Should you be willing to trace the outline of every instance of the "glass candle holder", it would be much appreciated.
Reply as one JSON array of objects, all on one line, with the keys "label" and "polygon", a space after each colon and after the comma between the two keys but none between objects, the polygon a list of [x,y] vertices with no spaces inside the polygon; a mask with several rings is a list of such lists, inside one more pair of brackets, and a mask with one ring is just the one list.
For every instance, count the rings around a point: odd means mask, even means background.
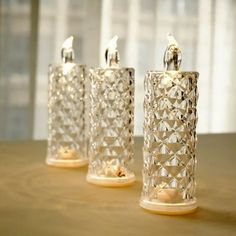
[{"label": "glass candle holder", "polygon": [[49,70],[48,118],[48,145],[46,163],[53,166],[60,167],[77,167],[82,166],[88,163],[87,152],[87,142],[85,116],[85,100],[86,92],[85,94],[86,66],[74,63],[74,53],[72,47],[72,36],[63,43],[62,54],[63,63],[58,65],[50,65]]},{"label": "glass candle holder", "polygon": [[116,43],[117,37],[114,37],[111,41],[109,47],[106,52],[107,68],[96,68],[90,70],[90,124],[89,168],[87,176],[87,181],[96,185],[109,186],[121,186],[128,185],[134,182],[135,176],[130,168],[130,164],[133,159],[133,146],[134,142],[133,138],[134,118],[134,69],[130,68],[119,68],[118,63],[119,57],[116,48]]},{"label": "glass candle holder", "polygon": [[143,188],[140,203],[141,207],[154,212],[162,214],[186,214],[194,211],[197,206],[195,194],[195,176],[196,154],[195,156],[197,138],[196,134],[197,112],[196,108],[198,95],[197,88],[198,72],[187,72],[179,71],[179,67],[181,60],[181,53],[176,42],[172,36],[169,36],[169,45],[165,53],[164,61],[166,70],[164,72],[160,71],[149,71],[146,75],[144,84],[145,88],[144,109],[144,144],[143,153],[144,157],[143,176]]}]

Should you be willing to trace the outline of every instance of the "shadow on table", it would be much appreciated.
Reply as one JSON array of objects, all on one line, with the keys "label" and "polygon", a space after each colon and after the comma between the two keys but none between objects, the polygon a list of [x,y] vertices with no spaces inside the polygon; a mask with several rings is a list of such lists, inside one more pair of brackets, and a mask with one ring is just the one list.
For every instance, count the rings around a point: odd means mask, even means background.
[{"label": "shadow on table", "polygon": [[209,223],[223,224],[227,227],[231,227],[236,229],[236,212],[232,211],[230,212],[210,209],[202,207],[199,207],[197,211],[194,213],[189,215],[183,216],[180,217],[188,218],[190,220],[194,220],[205,221]]}]

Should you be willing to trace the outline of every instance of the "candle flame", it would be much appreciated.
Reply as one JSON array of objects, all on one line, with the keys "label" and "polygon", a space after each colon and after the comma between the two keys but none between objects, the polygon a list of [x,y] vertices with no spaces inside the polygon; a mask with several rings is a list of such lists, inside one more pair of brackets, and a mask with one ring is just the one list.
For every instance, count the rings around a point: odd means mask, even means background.
[{"label": "candle flame", "polygon": [[62,45],[62,49],[68,49],[72,48],[73,42],[73,38],[74,40],[73,36],[68,37],[65,41],[64,41]]},{"label": "candle flame", "polygon": [[167,36],[167,38],[169,46],[174,45],[174,46],[178,47],[178,44],[176,40],[173,35],[169,33]]},{"label": "candle flame", "polygon": [[118,64],[119,62],[119,53],[117,49],[117,43],[118,37],[116,34],[109,42],[107,45],[106,52],[105,50],[105,55],[106,63],[108,67],[112,67],[116,68],[120,66]]},{"label": "candle flame", "polygon": [[115,51],[117,48],[117,43],[118,37],[116,34],[109,42],[107,46],[107,49],[110,51]]},{"label": "candle flame", "polygon": [[168,45],[165,52],[163,61],[164,63],[165,70],[172,71],[172,70],[174,71],[179,70],[182,58],[181,51],[177,42],[173,36],[172,34],[168,34],[167,38],[168,40]]},{"label": "candle flame", "polygon": [[73,36],[71,36],[65,40],[62,45],[61,54],[62,59],[64,63],[72,62],[74,61],[74,57],[73,42],[73,38],[74,40]]}]

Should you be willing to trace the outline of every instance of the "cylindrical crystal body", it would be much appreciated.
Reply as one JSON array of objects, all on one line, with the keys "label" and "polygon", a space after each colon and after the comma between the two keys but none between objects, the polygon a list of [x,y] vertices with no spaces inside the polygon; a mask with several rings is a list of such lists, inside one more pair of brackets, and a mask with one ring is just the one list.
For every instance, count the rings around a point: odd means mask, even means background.
[{"label": "cylindrical crystal body", "polygon": [[192,72],[169,71],[165,72],[151,71],[146,74],[144,85],[145,89],[144,108],[144,142],[143,153],[144,157],[143,176],[143,188],[140,203],[143,208],[163,214],[184,214],[193,211],[196,207],[195,188],[196,142],[197,138],[196,134],[197,112],[196,108],[198,96],[197,88],[198,72]]},{"label": "cylindrical crystal body", "polygon": [[73,63],[65,63],[60,65],[53,65],[49,66],[48,107],[48,144],[46,164],[47,164],[59,167],[76,167],[84,165],[88,163],[87,152],[87,141],[85,117],[85,100],[86,92],[85,94],[86,71],[85,66],[80,65]]},{"label": "cylindrical crystal body", "polygon": [[134,120],[134,70],[130,68],[108,68],[104,69],[100,68],[91,69],[90,74],[90,134],[89,157],[89,168],[87,177],[87,181],[98,185],[109,186],[121,186],[131,184],[135,179],[135,174],[131,171],[130,164],[133,159],[133,146],[134,142],[133,138]]}]

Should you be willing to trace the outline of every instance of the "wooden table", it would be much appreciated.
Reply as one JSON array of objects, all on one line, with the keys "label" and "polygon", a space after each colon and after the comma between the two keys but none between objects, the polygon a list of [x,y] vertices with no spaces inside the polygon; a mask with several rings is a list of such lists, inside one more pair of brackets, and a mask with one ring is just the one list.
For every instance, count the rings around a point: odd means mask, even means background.
[{"label": "wooden table", "polygon": [[218,135],[199,135],[197,180],[198,184],[198,189],[197,193],[199,208],[196,213],[183,216],[165,216],[152,214],[140,208],[138,204],[142,185],[141,178],[142,156],[142,138],[136,138],[135,145],[136,158],[134,168],[137,175],[137,182],[133,186],[119,189],[98,187],[86,183],[85,179],[87,168],[77,169],[61,169],[49,167],[44,164],[46,151],[46,141],[0,142],[0,236],[12,235],[33,236],[39,235],[62,236],[76,235],[80,236],[95,235],[114,236],[118,235],[139,236],[158,235],[162,236],[189,235],[208,236],[236,235],[236,134],[220,134]]}]

